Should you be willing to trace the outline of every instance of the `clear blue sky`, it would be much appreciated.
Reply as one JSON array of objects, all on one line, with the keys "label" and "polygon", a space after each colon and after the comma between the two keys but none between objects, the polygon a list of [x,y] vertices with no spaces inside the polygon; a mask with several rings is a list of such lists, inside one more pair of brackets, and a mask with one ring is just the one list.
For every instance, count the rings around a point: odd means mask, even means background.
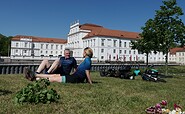
[{"label": "clear blue sky", "polygon": [[[97,24],[113,30],[120,30],[136,32],[141,32],[141,28],[149,18],[153,18],[155,14],[155,10],[159,10],[161,5],[163,5],[162,0],[0,0],[0,33],[6,36],[25,35],[38,36],[42,37],[61,38],[66,38],[69,31],[69,25],[76,20],[80,20],[80,24],[88,23]],[[185,0],[177,0],[177,4],[182,8],[185,14]],[[181,18],[185,24],[185,15],[181,16]]]}]

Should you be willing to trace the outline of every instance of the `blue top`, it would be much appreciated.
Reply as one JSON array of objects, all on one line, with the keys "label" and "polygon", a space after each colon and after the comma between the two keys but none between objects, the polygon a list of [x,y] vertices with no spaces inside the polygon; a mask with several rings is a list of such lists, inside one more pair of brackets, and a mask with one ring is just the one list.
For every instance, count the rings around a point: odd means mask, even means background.
[{"label": "blue top", "polygon": [[135,75],[138,76],[140,72],[140,70],[138,69],[136,70],[134,70]]},{"label": "blue top", "polygon": [[60,66],[61,75],[69,75],[72,69],[73,68],[77,68],[77,63],[74,57],[67,58],[63,57],[61,57],[60,60],[61,68]]},{"label": "blue top", "polygon": [[79,65],[76,71],[73,75],[74,75],[83,80],[85,80],[87,76],[86,75],[85,71],[88,70],[92,69],[91,68],[91,58],[90,57],[86,57],[83,62]]}]

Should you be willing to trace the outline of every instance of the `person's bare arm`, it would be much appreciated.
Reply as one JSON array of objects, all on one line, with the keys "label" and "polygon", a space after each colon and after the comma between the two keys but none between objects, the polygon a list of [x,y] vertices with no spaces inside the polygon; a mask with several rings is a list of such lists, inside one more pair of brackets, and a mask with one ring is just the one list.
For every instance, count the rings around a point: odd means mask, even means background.
[{"label": "person's bare arm", "polygon": [[87,78],[89,83],[92,84],[92,82],[90,74],[90,70],[86,70],[85,73],[86,71]]}]

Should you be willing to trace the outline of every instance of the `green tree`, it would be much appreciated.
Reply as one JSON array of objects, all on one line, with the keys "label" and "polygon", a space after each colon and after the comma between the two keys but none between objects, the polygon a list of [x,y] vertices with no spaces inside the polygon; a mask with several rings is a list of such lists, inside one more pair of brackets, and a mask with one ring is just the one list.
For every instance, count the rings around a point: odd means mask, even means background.
[{"label": "green tree", "polygon": [[[167,75],[168,63],[168,53],[172,47],[173,48],[176,45],[184,46],[185,40],[185,28],[184,24],[180,18],[178,17],[183,15],[183,11],[182,10],[177,4],[176,0],[169,0],[167,1],[163,1],[163,4],[165,5],[160,6],[160,10],[156,10],[156,14],[154,18],[155,19],[150,19],[145,23],[145,27],[142,27],[142,31],[141,35],[140,35],[142,39],[139,39],[142,41],[137,41],[138,43],[135,44],[139,45],[140,42],[140,45],[142,45],[138,47],[133,44],[133,48],[134,48],[138,49],[142,51],[142,47],[144,53],[149,53],[152,51],[154,51],[154,53],[161,52],[165,55],[165,62],[166,70],[165,74]],[[146,49],[149,48],[151,49]]]},{"label": "green tree", "polygon": [[10,46],[11,38],[13,37],[10,36],[8,37],[1,34],[0,35],[0,56],[8,56],[10,52]]},{"label": "green tree", "polygon": [[155,34],[152,32],[154,31],[153,28],[154,24],[152,19],[149,19],[145,24],[145,26],[141,28],[143,31],[140,35],[141,37],[142,38],[136,41],[131,41],[132,47],[132,49],[137,49],[139,53],[146,54],[146,64],[148,67],[148,57],[150,52],[151,54],[151,50],[152,51],[156,52],[156,46],[154,40],[155,42],[154,38],[155,40]]},{"label": "green tree", "polygon": [[165,74],[167,75],[168,71],[167,72],[168,66],[168,53],[170,50],[174,45],[174,43],[177,43],[181,45],[182,46],[184,46],[185,38],[185,28],[184,24],[180,18],[178,17],[184,14],[182,10],[177,4],[176,0],[169,0],[167,1],[163,1],[164,5],[162,6],[160,6],[160,10],[156,10],[156,14],[153,23],[154,21],[154,25],[153,27],[154,31],[153,32],[155,35],[155,40],[157,48],[156,50],[160,51],[161,53],[162,51],[165,56],[165,60],[166,72]]}]

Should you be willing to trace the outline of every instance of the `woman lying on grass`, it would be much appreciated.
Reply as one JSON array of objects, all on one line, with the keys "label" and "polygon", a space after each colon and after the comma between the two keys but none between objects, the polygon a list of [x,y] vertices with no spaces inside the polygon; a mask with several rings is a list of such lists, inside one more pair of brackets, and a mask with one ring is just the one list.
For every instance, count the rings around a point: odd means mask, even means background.
[{"label": "woman lying on grass", "polygon": [[50,82],[54,82],[71,83],[83,83],[87,78],[88,83],[92,84],[92,82],[90,74],[91,63],[91,59],[93,55],[93,52],[91,48],[88,47],[84,49],[83,56],[85,58],[83,62],[79,65],[76,71],[72,75],[68,75],[62,76],[59,74],[37,74],[33,71],[32,71],[28,68],[26,67],[24,70],[24,74],[27,79],[31,81],[35,80],[39,80],[41,78],[45,78],[49,80]]}]

